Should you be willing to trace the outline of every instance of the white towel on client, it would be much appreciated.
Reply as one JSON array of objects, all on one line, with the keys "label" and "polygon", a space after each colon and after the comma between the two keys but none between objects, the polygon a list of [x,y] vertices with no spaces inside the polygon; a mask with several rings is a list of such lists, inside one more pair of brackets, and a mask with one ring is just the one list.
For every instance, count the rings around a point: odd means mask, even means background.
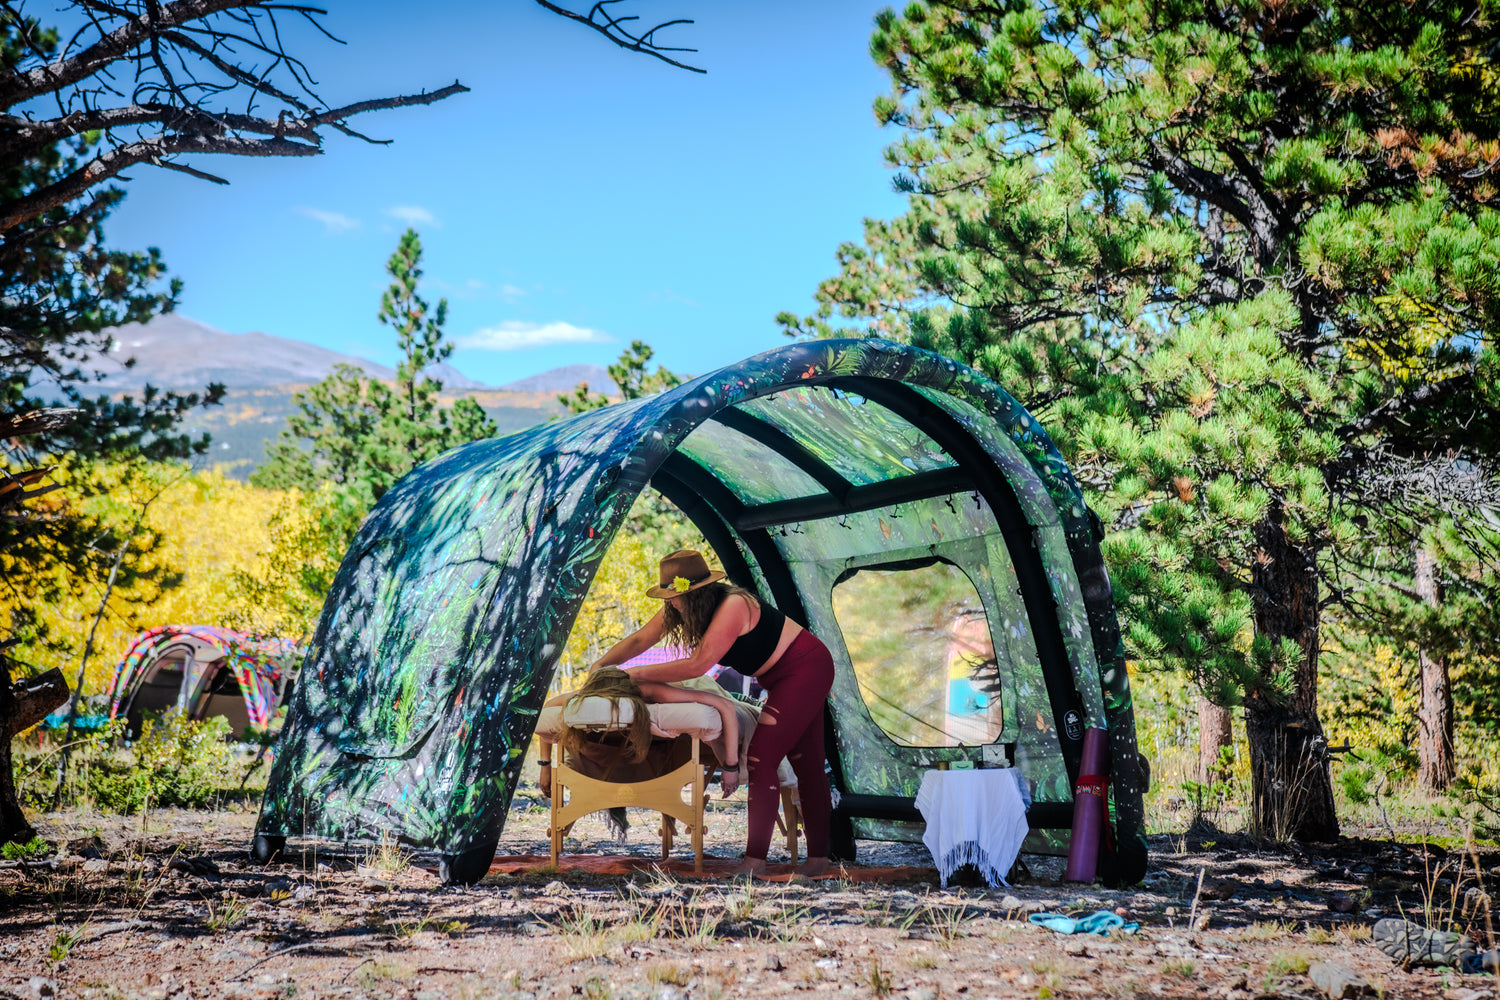
[{"label": "white towel on client", "polygon": [[[543,716],[539,717],[538,730],[555,731],[564,724],[582,728],[605,729],[629,728],[634,716],[633,702],[623,699],[615,703],[607,698],[594,696],[543,710]],[[684,735],[692,735],[707,743],[719,740],[722,734],[722,719],[716,710],[705,704],[684,702],[647,705],[653,736],[668,738]],[[555,721],[550,715],[555,710]]]},{"label": "white towel on client", "polygon": [[[541,710],[536,728],[538,734],[548,738],[556,738],[564,724],[581,728],[604,729],[627,729],[633,718],[634,708],[629,700],[614,702],[607,698],[592,695],[572,704],[547,706]],[[705,704],[684,702],[647,705],[653,736],[668,738],[684,735],[694,735],[710,746],[721,761],[728,759],[723,741],[722,719],[717,711]],[[744,754],[758,714],[743,703],[729,699],[739,713],[742,746],[739,753]],[[778,765],[778,781],[785,788],[796,788],[797,779],[788,762],[784,758]]]},{"label": "white towel on client", "polygon": [[1017,783],[1020,774],[1016,768],[963,770],[927,770],[914,803],[927,824],[922,840],[932,854],[943,888],[954,871],[965,864],[974,865],[991,885],[1008,885],[1006,878],[1029,831],[1025,807]]}]

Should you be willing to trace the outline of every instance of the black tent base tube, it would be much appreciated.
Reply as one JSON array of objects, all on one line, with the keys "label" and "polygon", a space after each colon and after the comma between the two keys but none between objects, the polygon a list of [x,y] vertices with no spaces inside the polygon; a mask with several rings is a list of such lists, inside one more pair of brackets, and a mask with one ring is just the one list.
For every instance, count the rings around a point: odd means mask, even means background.
[{"label": "black tent base tube", "polygon": [[445,854],[440,857],[439,872],[440,882],[445,885],[474,885],[487,874],[495,857],[498,841],[492,841],[471,850],[453,855]]},{"label": "black tent base tube", "polygon": [[[923,819],[912,797],[842,793],[831,817],[830,858],[835,861],[853,862],[857,859],[852,819],[858,818],[922,823]],[[1033,804],[1027,812],[1027,820],[1031,829],[1071,829],[1073,821],[1073,803],[1042,802]]]},{"label": "black tent base tube", "polygon": [[256,861],[263,864],[270,862],[274,857],[284,851],[287,838],[283,836],[277,836],[258,834],[252,840],[250,852],[252,858]]}]

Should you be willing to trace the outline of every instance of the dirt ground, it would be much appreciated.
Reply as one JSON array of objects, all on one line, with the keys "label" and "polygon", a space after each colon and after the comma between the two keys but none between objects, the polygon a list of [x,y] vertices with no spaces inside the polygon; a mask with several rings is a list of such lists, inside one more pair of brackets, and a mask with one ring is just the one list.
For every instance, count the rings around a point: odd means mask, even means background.
[{"label": "dirt ground", "polygon": [[[930,868],[890,883],[798,879],[789,883],[701,880],[649,871],[612,876],[550,871],[490,876],[473,888],[440,887],[431,857],[361,846],[293,841],[287,860],[264,868],[246,859],[254,812],[155,812],[141,818],[61,814],[36,818],[60,855],[42,862],[0,862],[0,997],[244,998],[555,998],[676,1000],[803,993],[916,1000],[962,997],[1319,997],[1320,962],[1367,982],[1369,995],[1472,1000],[1500,997],[1497,978],[1430,969],[1401,970],[1368,943],[1374,919],[1438,907],[1482,931],[1488,921],[1485,888],[1500,879],[1500,855],[1459,855],[1435,847],[1346,840],[1313,853],[1262,853],[1236,836],[1155,838],[1150,872],[1141,886],[1120,892],[1062,882],[1060,859],[1022,857],[1028,868],[1009,889],[973,881],[941,890]],[[624,849],[611,840],[602,815],[580,820],[567,852],[652,854],[659,848],[648,813],[632,814],[635,824]],[[1092,913],[1104,908],[1141,924],[1130,936],[1060,935],[1027,922],[1030,912]],[[517,800],[500,846],[500,854],[545,854],[546,813]],[[733,857],[743,842],[743,806],[717,806],[707,823],[710,854]],[[921,846],[859,843],[862,864],[930,866]],[[1334,992],[1358,995],[1355,982]]]}]

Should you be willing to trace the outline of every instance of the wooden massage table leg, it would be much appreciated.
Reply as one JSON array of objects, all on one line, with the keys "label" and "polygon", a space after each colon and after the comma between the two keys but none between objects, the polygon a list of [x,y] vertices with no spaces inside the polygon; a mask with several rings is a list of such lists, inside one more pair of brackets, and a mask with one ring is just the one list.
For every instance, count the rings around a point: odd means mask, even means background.
[{"label": "wooden massage table leg", "polygon": [[780,792],[781,798],[781,810],[776,819],[777,827],[785,836],[786,849],[794,866],[799,860],[799,849],[798,845],[801,820],[800,807],[796,796],[791,789],[783,787]]},{"label": "wooden massage table leg", "polygon": [[563,832],[558,820],[561,807],[561,794],[562,788],[561,773],[562,755],[559,747],[555,746],[551,749],[549,756],[553,758],[552,765],[549,769],[551,776],[549,832],[550,840],[550,863],[553,868],[557,866],[560,854]]},{"label": "wooden massage table leg", "polygon": [[[692,745],[692,760],[666,775],[645,781],[626,783],[600,781],[584,775],[563,763],[560,751],[554,750],[550,827],[552,864],[556,865],[561,851],[563,832],[581,815],[618,806],[632,806],[662,813],[663,861],[668,857],[672,840],[672,817],[691,825],[696,874],[703,872],[703,837],[706,791],[706,777],[700,761],[699,741],[694,737]],[[690,802],[682,802],[682,788],[691,784]],[[562,802],[565,787],[570,794],[567,803]]]},{"label": "wooden massage table leg", "polygon": [[691,793],[694,818],[692,829],[692,843],[695,861],[695,874],[703,874],[703,851],[706,793],[706,782],[705,769],[700,760],[700,742],[695,738],[692,745],[693,784]]}]

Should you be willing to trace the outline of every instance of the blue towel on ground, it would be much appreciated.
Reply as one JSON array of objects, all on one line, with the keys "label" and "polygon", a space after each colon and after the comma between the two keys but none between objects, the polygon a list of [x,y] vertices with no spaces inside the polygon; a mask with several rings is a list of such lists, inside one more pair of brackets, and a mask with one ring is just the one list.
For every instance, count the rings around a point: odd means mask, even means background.
[{"label": "blue towel on ground", "polygon": [[1105,910],[1101,910],[1084,917],[1074,918],[1061,914],[1040,913],[1029,915],[1030,922],[1058,933],[1067,934],[1092,934],[1108,936],[1111,930],[1117,930],[1123,934],[1133,934],[1139,929],[1139,923],[1133,921],[1128,923],[1117,914]]}]

